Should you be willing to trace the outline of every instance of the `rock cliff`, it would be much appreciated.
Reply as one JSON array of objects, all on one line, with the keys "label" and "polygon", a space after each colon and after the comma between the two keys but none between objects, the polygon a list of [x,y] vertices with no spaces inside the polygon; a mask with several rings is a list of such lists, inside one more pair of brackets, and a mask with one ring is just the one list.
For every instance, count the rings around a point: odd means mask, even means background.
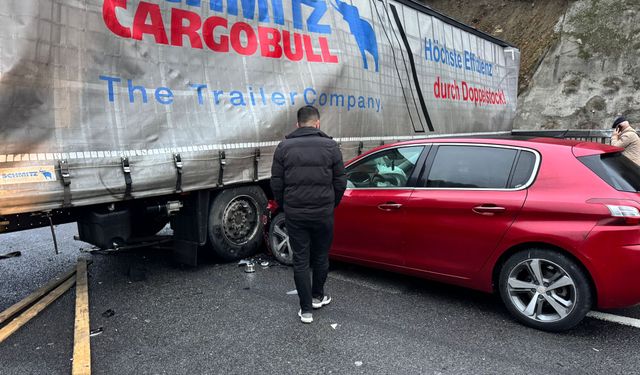
[{"label": "rock cliff", "polygon": [[434,0],[424,1],[427,5],[463,22],[517,45],[521,49],[522,57],[518,110],[515,127],[525,129],[583,129],[608,128],[614,117],[620,114],[626,115],[632,122],[640,121],[640,32],[640,0],[517,1],[479,1],[463,0],[455,1]]}]

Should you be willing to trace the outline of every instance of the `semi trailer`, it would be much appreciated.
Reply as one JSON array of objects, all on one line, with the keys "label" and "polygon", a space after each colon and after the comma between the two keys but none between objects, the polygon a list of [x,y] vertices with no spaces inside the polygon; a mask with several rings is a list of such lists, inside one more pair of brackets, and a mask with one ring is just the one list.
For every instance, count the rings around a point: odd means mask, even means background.
[{"label": "semi trailer", "polygon": [[323,130],[339,142],[345,160],[386,142],[443,135],[510,132],[515,115],[520,54],[517,47],[456,21],[420,3],[410,0],[13,0],[0,3],[0,234],[77,221],[79,239],[101,248],[119,247],[154,234],[171,222],[175,256],[184,263],[196,264],[198,250],[207,249],[226,261],[248,256],[262,245],[263,217],[267,204],[272,153],[280,140],[295,127],[297,108],[313,104],[321,111]]}]

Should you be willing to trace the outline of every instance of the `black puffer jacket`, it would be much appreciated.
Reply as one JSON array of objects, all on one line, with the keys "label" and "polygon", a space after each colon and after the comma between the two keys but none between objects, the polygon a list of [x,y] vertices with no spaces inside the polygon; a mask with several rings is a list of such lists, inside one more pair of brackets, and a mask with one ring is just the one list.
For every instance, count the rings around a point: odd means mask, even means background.
[{"label": "black puffer jacket", "polygon": [[310,127],[302,127],[289,134],[278,146],[275,152],[272,167],[271,187],[279,206],[283,207],[287,218],[297,220],[316,220],[331,216],[334,209],[339,203],[346,188],[346,179],[342,157],[338,144],[323,132],[318,129]]}]

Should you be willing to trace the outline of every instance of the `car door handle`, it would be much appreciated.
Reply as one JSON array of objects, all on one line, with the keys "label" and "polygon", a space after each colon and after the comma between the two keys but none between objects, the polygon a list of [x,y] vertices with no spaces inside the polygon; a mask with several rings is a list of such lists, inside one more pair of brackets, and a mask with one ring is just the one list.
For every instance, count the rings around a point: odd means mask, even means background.
[{"label": "car door handle", "polygon": [[403,204],[399,204],[394,202],[386,202],[388,203],[379,204],[377,207],[382,210],[384,211],[388,211],[397,210],[401,208]]},{"label": "car door handle", "polygon": [[488,216],[492,216],[496,214],[504,213],[506,210],[506,208],[490,204],[486,204],[478,206],[477,206],[473,208],[473,212],[483,215]]}]

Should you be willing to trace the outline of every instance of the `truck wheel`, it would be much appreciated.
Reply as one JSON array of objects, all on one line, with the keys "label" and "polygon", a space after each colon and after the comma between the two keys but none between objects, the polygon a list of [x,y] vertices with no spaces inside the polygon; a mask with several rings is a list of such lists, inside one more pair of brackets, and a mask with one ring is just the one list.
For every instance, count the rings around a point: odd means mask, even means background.
[{"label": "truck wheel", "polygon": [[526,325],[537,329],[554,332],[567,330],[579,324],[591,308],[593,300],[589,281],[584,271],[571,259],[563,254],[545,249],[531,249],[516,253],[506,261],[501,270],[499,280],[499,293],[506,307],[515,318]]},{"label": "truck wheel", "polygon": [[269,243],[272,255],[281,263],[287,265],[293,265],[293,255],[288,236],[285,224],[285,217],[284,213],[280,213],[272,219],[269,230]]},{"label": "truck wheel", "polygon": [[263,235],[263,225],[261,219],[268,203],[264,192],[258,186],[246,186],[224,190],[216,196],[211,205],[209,215],[208,238],[213,251],[216,256],[225,261],[233,261],[247,257],[256,253],[262,243]]}]

